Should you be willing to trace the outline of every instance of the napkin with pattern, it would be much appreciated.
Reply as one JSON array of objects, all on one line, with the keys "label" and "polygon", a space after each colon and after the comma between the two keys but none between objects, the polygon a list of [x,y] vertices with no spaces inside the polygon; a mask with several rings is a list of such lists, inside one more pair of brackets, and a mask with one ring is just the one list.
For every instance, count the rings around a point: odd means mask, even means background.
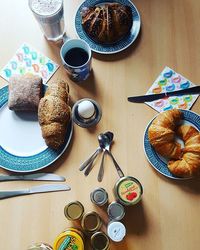
[{"label": "napkin with pattern", "polygon": [[[168,67],[165,67],[158,77],[147,92],[146,94],[154,94],[178,90],[190,88],[191,87],[196,85],[187,79],[180,74]],[[193,95],[189,95],[179,96],[167,97],[154,101],[145,103],[157,111],[160,112],[167,110],[169,110],[175,108],[186,109],[190,109],[199,96],[200,95],[197,94]]]},{"label": "napkin with pattern", "polygon": [[32,73],[41,76],[43,80],[43,83],[47,83],[47,82],[56,71],[58,69],[59,65],[28,44],[24,43],[20,47],[16,52],[12,58],[0,72],[0,74],[5,80],[9,81],[10,77],[13,75],[18,74],[22,75],[26,73]]}]

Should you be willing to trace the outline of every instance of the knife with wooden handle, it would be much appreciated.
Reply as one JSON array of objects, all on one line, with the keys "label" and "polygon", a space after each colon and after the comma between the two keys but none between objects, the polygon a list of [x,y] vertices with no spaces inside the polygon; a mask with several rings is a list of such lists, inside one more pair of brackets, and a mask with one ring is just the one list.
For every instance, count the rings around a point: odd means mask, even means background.
[{"label": "knife with wooden handle", "polygon": [[128,101],[131,102],[140,103],[149,102],[164,98],[172,96],[176,96],[192,94],[200,94],[200,86],[196,86],[194,87],[193,87],[181,90],[174,91],[161,93],[157,94],[146,95],[138,96],[128,97]]}]

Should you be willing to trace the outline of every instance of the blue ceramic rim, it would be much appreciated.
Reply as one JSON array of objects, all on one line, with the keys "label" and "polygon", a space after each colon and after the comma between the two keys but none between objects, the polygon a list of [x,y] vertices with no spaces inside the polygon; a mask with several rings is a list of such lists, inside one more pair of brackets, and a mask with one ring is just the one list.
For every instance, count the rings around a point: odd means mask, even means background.
[{"label": "blue ceramic rim", "polygon": [[115,2],[130,6],[132,10],[133,20],[133,24],[129,35],[128,35],[118,42],[114,44],[109,45],[105,45],[99,44],[94,41],[88,37],[88,36],[82,28],[80,10],[84,7],[88,7],[92,5],[97,5],[103,3],[108,3],[113,1],[105,0],[106,1],[98,0],[85,0],[78,8],[75,17],[75,29],[77,34],[79,38],[84,40],[88,43],[91,48],[91,50],[97,53],[104,54],[112,54],[120,52],[124,50],[130,46],[136,39],[139,33],[141,25],[141,20],[140,15],[137,9],[133,3],[129,0],[116,0]]},{"label": "blue ceramic rim", "polygon": [[[153,168],[161,174],[165,176],[166,177],[176,180],[183,180],[190,179],[193,177],[177,177],[173,175],[172,174],[168,169],[166,162],[165,162],[161,159],[157,153],[153,148],[150,143],[148,137],[148,129],[152,122],[157,116],[157,114],[149,123],[146,128],[144,134],[144,138],[143,145],[145,154],[148,161]],[[192,111],[188,110],[184,110],[180,109],[183,114],[183,119],[181,120],[184,120],[190,123],[192,123],[200,132],[200,116],[196,113]]]},{"label": "blue ceramic rim", "polygon": [[[43,151],[37,154],[30,156],[26,156],[24,157],[11,154],[4,149],[0,146],[0,167],[1,167],[7,170],[15,172],[31,172],[39,170],[44,168],[48,166],[57,160],[65,151],[70,143],[73,132],[73,124],[72,119],[67,129],[66,137],[65,142],[62,147],[61,147],[57,150],[52,150],[54,149],[47,148]],[[7,103],[8,99],[8,85],[5,86],[1,88],[0,89],[0,110]],[[46,84],[45,84],[44,85],[45,90],[47,86]]]}]

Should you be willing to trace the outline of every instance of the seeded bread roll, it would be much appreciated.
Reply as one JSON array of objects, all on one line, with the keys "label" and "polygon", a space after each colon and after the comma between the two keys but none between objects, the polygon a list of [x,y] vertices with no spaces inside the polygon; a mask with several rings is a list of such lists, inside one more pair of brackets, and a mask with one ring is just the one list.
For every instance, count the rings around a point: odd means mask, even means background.
[{"label": "seeded bread roll", "polygon": [[9,109],[16,111],[37,111],[39,103],[41,96],[42,82],[42,78],[36,75],[30,74],[26,74],[24,75],[16,75],[10,78],[9,88],[9,92],[8,105]]},{"label": "seeded bread roll", "polygon": [[70,120],[71,116],[71,109],[69,105],[68,106],[69,100],[69,89],[68,84],[63,81],[55,82],[50,85],[47,90],[44,97],[40,100],[38,112],[39,123],[42,131],[42,135],[45,140],[46,144],[50,147],[54,149],[58,149],[64,142],[68,124]]}]

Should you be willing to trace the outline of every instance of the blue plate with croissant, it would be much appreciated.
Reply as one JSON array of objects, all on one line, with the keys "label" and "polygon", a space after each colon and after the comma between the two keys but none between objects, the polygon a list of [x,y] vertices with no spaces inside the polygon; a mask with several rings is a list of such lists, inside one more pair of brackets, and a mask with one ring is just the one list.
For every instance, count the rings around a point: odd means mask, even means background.
[{"label": "blue plate with croissant", "polygon": [[196,113],[189,110],[174,109],[166,111],[159,114],[151,120],[146,129],[144,135],[144,151],[147,158],[149,162],[154,168],[157,171],[163,175],[172,179],[188,179],[200,176],[200,116]]}]

